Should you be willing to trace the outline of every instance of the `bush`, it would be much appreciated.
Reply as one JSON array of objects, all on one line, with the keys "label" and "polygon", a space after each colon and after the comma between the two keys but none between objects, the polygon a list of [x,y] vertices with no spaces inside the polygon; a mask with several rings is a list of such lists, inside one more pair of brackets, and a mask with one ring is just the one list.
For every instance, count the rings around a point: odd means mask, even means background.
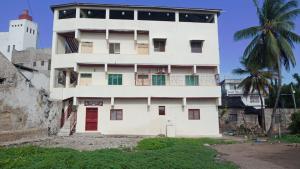
[{"label": "bush", "polygon": [[139,142],[138,146],[136,147],[140,150],[157,150],[169,147],[173,145],[174,143],[175,142],[171,140],[173,139],[167,138],[152,138],[148,139],[145,139]]},{"label": "bush", "polygon": [[297,113],[292,114],[291,121],[292,119],[292,122],[288,128],[291,132],[293,134],[300,134],[300,112],[295,112]]}]

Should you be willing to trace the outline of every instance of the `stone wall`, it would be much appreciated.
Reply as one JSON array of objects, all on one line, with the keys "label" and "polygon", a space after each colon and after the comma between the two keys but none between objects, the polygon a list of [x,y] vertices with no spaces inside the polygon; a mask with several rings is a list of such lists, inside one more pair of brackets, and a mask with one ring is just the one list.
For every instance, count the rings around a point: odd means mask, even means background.
[{"label": "stone wall", "polygon": [[0,131],[7,131],[26,130],[34,128],[40,129],[46,127],[50,134],[54,134],[58,131],[59,123],[59,119],[62,107],[62,104],[59,102],[53,102],[49,100],[49,94],[46,90],[39,88],[35,87],[31,81],[25,78],[12,63],[10,63],[0,52],[0,79],[2,79],[0,85]]},{"label": "stone wall", "polygon": [[[254,114],[244,114],[244,110],[240,108],[229,108],[225,109],[219,109],[219,113],[220,129],[221,132],[229,132],[236,131],[238,127],[244,123],[243,117],[245,117],[245,120],[248,125],[253,126],[257,126],[259,125],[258,120],[258,115]],[[276,115],[275,125],[275,129],[278,131],[280,126],[281,133],[282,132],[288,132],[287,129],[291,121],[291,114],[294,113],[294,109],[278,109]],[[273,110],[269,108],[265,109],[265,115],[266,129],[268,130],[270,127],[272,111]],[[297,110],[300,111],[300,109]]]},{"label": "stone wall", "polygon": [[15,130],[11,131],[0,131],[0,143],[3,142],[8,142],[17,140],[22,139],[32,139],[36,138],[47,137],[48,135],[48,129],[46,128],[32,128],[30,129]]}]

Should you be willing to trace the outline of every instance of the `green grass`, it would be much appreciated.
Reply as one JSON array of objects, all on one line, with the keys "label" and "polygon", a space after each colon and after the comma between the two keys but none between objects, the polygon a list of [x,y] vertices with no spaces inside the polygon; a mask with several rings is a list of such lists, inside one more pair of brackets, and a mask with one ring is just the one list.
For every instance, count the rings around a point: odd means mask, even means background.
[{"label": "green grass", "polygon": [[211,144],[232,143],[219,140],[205,138],[201,139],[186,139],[164,138],[151,138],[142,140],[134,150],[109,149],[93,151],[84,151],[82,152],[70,149],[58,148],[43,148],[30,146],[13,148],[0,148],[0,168],[6,169],[9,168],[16,168],[20,169],[27,168],[33,169],[44,168],[75,168],[83,168],[90,169],[94,168],[129,169],[175,169],[187,169],[192,168],[215,169],[232,169],[237,168],[234,164],[227,162],[218,162],[214,160],[216,153],[213,149],[202,145],[206,143]]},{"label": "green grass", "polygon": [[284,135],[280,138],[273,139],[272,141],[280,141],[286,143],[300,143],[300,134],[295,134],[297,135]]}]

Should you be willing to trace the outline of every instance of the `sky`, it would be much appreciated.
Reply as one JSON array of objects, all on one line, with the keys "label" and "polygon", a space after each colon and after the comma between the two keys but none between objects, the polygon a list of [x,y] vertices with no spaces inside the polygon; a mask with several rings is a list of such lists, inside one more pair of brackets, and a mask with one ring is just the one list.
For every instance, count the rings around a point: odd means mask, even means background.
[{"label": "sky", "polygon": [[[210,8],[222,9],[223,11],[219,18],[219,35],[220,55],[221,61],[220,66],[221,78],[233,78],[232,71],[234,69],[240,67],[239,62],[245,48],[249,41],[245,40],[236,42],[233,38],[235,32],[244,28],[257,25],[258,21],[252,0],[76,0],[1,0],[0,13],[0,32],[8,31],[9,20],[16,19],[23,9],[29,9],[34,21],[38,23],[39,27],[39,48],[51,48],[52,35],[53,15],[49,5],[76,2],[85,2],[100,3],[119,4],[142,5],[160,6],[179,7]],[[292,74],[296,73],[300,73],[300,44],[297,44],[294,51],[297,62],[297,66],[288,72],[284,71],[284,82],[287,83],[292,80]],[[300,35],[300,17],[295,21],[296,25],[296,32]]]}]

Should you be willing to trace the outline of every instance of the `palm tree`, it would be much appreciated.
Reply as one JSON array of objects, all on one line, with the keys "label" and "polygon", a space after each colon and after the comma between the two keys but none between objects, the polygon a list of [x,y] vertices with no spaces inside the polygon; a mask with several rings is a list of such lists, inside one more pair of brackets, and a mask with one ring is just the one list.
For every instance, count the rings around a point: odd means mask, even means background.
[{"label": "palm tree", "polygon": [[260,8],[258,1],[257,0],[253,0],[256,8],[259,21],[259,25],[247,28],[236,32],[234,36],[235,40],[249,39],[249,38],[253,39],[251,41],[244,51],[243,58],[247,59],[248,63],[257,64],[270,70],[277,72],[276,78],[277,82],[276,95],[276,99],[272,114],[271,126],[268,132],[269,137],[273,135],[273,128],[275,120],[275,115],[278,104],[280,94],[282,86],[282,66],[289,72],[290,67],[295,66],[296,62],[293,50],[295,43],[300,43],[300,36],[294,32],[295,26],[294,20],[300,13],[300,9],[298,9],[298,2],[295,0],[291,0],[287,2],[284,0],[265,0]]},{"label": "palm tree", "polygon": [[268,90],[266,89],[270,89],[271,85],[270,84],[270,79],[272,79],[272,74],[270,71],[264,70],[257,64],[252,64],[248,63],[244,60],[242,60],[240,64],[244,67],[242,68],[238,68],[233,70],[233,73],[236,74],[243,75],[247,75],[239,85],[243,90],[245,95],[249,95],[249,93],[253,93],[257,90],[260,99],[261,107],[262,126],[261,126],[264,132],[265,132],[266,128],[265,125],[264,104],[262,95],[266,95],[268,94]]}]

